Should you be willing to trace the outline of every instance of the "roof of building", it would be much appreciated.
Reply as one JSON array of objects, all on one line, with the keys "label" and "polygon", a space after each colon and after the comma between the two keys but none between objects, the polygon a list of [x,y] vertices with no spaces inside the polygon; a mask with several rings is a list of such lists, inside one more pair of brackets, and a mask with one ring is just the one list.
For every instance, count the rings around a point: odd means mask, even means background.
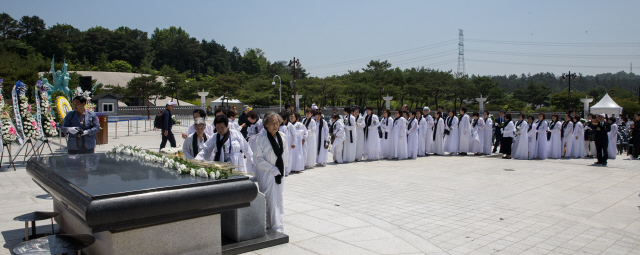
[{"label": "roof of building", "polygon": [[113,94],[109,93],[106,93],[102,94],[95,95],[90,99],[94,100],[98,100],[104,97],[109,96],[110,96],[116,99],[121,100],[121,98]]}]

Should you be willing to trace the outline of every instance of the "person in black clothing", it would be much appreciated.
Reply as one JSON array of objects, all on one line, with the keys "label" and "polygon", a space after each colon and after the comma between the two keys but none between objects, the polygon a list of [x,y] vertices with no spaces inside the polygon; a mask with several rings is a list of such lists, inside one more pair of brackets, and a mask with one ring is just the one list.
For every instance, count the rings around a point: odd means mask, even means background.
[{"label": "person in black clothing", "polygon": [[503,128],[506,121],[505,116],[505,112],[501,110],[500,113],[500,118],[496,118],[494,124],[494,134],[495,138],[494,147],[492,152],[495,153],[497,152],[497,149],[501,142],[502,137],[501,128]]},{"label": "person in black clothing", "polygon": [[608,134],[611,128],[610,124],[605,120],[605,114],[601,114],[597,116],[598,121],[595,127],[594,131],[595,135],[595,140],[596,152],[598,161],[593,164],[598,165],[606,166],[608,157]]},{"label": "person in black clothing", "polygon": [[243,111],[240,115],[238,120],[238,124],[239,124],[241,128],[241,132],[244,137],[247,138],[247,128],[253,123],[250,123],[247,117],[247,113],[252,110],[251,107],[247,106],[245,106]]},{"label": "person in black clothing", "polygon": [[594,119],[597,119],[596,115],[592,114],[588,114],[587,116],[587,120],[584,124],[584,130],[585,152],[588,158],[593,158],[595,155],[597,147],[595,144],[595,132],[596,126],[595,122],[598,122]]},{"label": "person in black clothing", "polygon": [[176,147],[176,143],[174,135],[171,130],[173,125],[173,121],[171,112],[176,104],[175,102],[168,102],[166,105],[166,109],[163,113],[163,123],[164,121],[163,127],[161,131],[162,137],[162,141],[160,146],[160,150],[161,150],[166,147],[167,139],[170,143],[171,147]]},{"label": "person in black clothing", "polygon": [[632,123],[630,127],[632,128],[633,148],[632,158],[637,160],[640,153],[640,113],[635,113],[634,115],[634,119],[635,119]]}]

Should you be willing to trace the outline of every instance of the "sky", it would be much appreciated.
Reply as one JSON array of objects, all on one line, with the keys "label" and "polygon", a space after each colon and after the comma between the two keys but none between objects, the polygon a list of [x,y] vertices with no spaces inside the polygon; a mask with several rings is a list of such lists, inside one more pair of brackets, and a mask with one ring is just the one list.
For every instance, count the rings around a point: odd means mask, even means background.
[{"label": "sky", "polygon": [[229,50],[236,46],[243,52],[248,48],[261,48],[270,61],[298,59],[311,76],[325,77],[363,69],[370,60],[387,60],[395,67],[403,69],[417,67],[457,71],[459,54],[459,29],[463,30],[465,73],[480,75],[536,74],[540,72],[565,73],[570,71],[590,75],[609,72],[630,71],[630,66],[634,61],[640,71],[640,30],[636,11],[640,9],[640,1],[546,1],[412,1],[408,0],[384,1],[243,1],[167,1],[163,0],[145,1],[42,1],[38,0],[20,1],[1,0],[2,11],[17,19],[25,15],[38,15],[48,26],[67,23],[83,31],[96,25],[112,29],[125,26],[149,32],[150,37],[155,28],[181,27],[198,40],[213,40],[226,46]]}]

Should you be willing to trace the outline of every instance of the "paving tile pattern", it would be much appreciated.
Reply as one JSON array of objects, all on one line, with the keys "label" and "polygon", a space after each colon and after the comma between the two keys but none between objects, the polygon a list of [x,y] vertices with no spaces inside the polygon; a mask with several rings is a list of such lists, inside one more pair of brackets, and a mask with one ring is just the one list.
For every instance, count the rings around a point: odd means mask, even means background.
[{"label": "paving tile pattern", "polygon": [[[286,177],[284,190],[285,216],[285,233],[290,234],[290,244],[254,251],[248,254],[640,254],[640,162],[621,157],[610,161],[609,167],[591,167],[591,159],[553,160],[504,160],[497,157],[456,156],[444,157],[423,157],[416,160],[363,162],[316,168]],[[52,201],[27,175],[21,163],[16,171],[9,171],[5,164],[0,172],[0,254],[10,254],[10,250],[23,236],[24,223],[11,221],[16,215],[36,210],[52,211]],[[123,143],[155,150],[160,142],[159,132],[152,131],[110,140],[110,144]],[[38,231],[46,232],[52,230],[45,222],[41,222]],[[98,146],[98,151],[106,151],[111,145]],[[120,124],[119,131],[126,130],[126,124]]]}]

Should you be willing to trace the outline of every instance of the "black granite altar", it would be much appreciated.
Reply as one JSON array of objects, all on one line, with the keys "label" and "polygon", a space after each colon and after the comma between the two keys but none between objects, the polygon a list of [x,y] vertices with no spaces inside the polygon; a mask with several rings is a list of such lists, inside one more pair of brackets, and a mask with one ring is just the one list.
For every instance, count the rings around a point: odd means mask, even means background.
[{"label": "black granite altar", "polygon": [[238,176],[224,180],[216,180],[186,175],[179,175],[157,164],[150,164],[128,157],[119,158],[101,153],[31,158],[27,165],[27,171],[35,182],[48,192],[53,198],[58,200],[76,216],[87,224],[94,233],[107,230],[116,231],[214,214],[237,208],[248,207],[257,195],[258,191],[254,183],[244,176]]}]

